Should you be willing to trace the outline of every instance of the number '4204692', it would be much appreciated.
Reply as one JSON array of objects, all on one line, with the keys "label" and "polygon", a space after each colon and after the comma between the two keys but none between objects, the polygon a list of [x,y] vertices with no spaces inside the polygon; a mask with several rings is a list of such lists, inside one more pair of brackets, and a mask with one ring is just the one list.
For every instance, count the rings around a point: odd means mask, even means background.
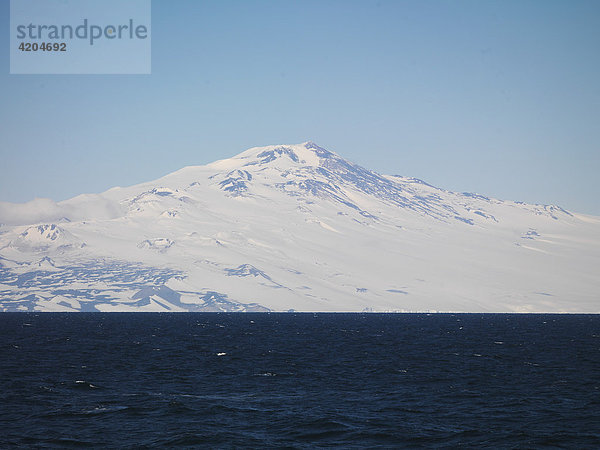
[{"label": "number '4204692'", "polygon": [[19,45],[18,49],[22,51],[62,51],[62,52],[66,51],[66,43],[44,43],[39,44],[36,42],[31,43],[29,42],[23,42]]}]

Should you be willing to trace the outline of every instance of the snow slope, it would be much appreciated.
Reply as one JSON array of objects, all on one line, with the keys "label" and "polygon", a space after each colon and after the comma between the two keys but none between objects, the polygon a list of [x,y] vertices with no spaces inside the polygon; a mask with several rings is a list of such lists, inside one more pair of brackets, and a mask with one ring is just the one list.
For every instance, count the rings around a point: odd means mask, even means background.
[{"label": "snow slope", "polygon": [[154,181],[125,188],[117,187],[98,195],[84,195],[59,203],[39,199],[27,204],[0,203],[0,309],[5,310],[75,311],[425,311],[504,312],[600,312],[600,218],[571,213],[556,206],[503,201],[475,194],[450,192],[409,177],[380,175],[347,161],[336,154],[310,143],[252,148],[232,158],[201,166],[187,167]]}]

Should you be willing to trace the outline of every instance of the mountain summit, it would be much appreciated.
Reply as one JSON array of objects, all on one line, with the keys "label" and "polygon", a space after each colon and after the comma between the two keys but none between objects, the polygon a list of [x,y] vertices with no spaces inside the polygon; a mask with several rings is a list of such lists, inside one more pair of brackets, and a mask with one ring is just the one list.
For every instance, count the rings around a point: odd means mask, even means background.
[{"label": "mountain summit", "polygon": [[202,166],[189,166],[157,180],[125,188],[113,188],[99,195],[82,195],[58,204],[44,199],[20,205],[0,203],[0,271],[0,309],[14,311],[436,311],[497,312],[599,312],[597,297],[600,281],[596,273],[600,260],[600,218],[576,214],[551,205],[534,205],[495,199],[476,194],[447,192],[414,178],[379,174],[354,164],[311,142],[296,145],[278,145],[250,149],[234,157]]},{"label": "mountain summit", "polygon": [[304,166],[311,166],[318,167],[325,164],[327,160],[342,160],[339,156],[332,152],[328,151],[309,141],[298,145],[276,145],[264,147],[257,147],[247,150],[232,158],[218,161],[208,165],[211,167],[220,167],[240,164],[243,166],[252,166],[268,164],[275,167]]}]

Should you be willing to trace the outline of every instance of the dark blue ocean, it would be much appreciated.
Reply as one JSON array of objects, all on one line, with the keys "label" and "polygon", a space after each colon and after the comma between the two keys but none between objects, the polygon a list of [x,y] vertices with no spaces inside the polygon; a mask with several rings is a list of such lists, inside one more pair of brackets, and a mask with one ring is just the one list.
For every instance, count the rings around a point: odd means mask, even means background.
[{"label": "dark blue ocean", "polygon": [[382,447],[600,448],[600,315],[394,314],[275,314],[185,313],[181,314],[81,313],[68,314],[4,313],[0,315],[0,447],[110,447],[117,448],[176,447],[245,448]]}]

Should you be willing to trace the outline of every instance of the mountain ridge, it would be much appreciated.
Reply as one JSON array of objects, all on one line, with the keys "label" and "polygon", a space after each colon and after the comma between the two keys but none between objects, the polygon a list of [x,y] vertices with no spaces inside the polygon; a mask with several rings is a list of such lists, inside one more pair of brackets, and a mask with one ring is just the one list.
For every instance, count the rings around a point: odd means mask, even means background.
[{"label": "mountain ridge", "polygon": [[[309,141],[298,145],[277,145],[251,148],[233,157],[201,166],[188,166],[153,181],[127,187],[114,187],[100,194],[82,195],[53,205],[41,202],[25,205],[0,205],[0,222],[11,222],[0,227],[0,310],[258,311],[335,311],[598,312],[596,296],[600,283],[593,269],[600,261],[600,219],[569,212],[555,205],[535,205],[495,199],[478,194],[449,192],[412,177],[377,174]],[[48,229],[57,237],[53,240],[47,239]]]}]

